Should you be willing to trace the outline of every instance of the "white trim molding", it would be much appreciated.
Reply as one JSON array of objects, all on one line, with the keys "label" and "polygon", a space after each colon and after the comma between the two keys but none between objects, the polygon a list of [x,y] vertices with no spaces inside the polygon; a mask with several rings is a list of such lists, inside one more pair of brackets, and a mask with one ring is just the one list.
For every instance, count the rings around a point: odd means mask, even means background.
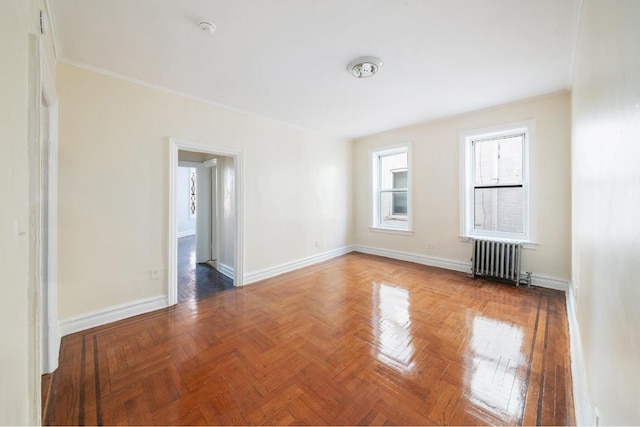
[{"label": "white trim molding", "polygon": [[58,327],[58,314],[57,310],[58,298],[58,285],[57,280],[58,272],[58,158],[59,102],[54,81],[42,45],[40,45],[42,87],[41,93],[47,104],[49,112],[49,121],[48,138],[49,142],[48,175],[48,240],[48,275],[49,281],[47,295],[47,301],[40,301],[47,306],[47,316],[46,323],[48,334],[48,353],[45,359],[45,372],[53,372],[57,369],[61,342],[61,337]]},{"label": "white trim molding", "polygon": [[[386,249],[361,245],[354,245],[353,250],[359,252],[374,255],[436,267],[467,273],[471,273],[471,262],[453,260],[406,252]],[[567,292],[569,288],[568,280],[541,275],[532,274],[532,285]]]},{"label": "white trim molding", "polygon": [[372,255],[375,255],[398,260],[406,261],[461,272],[470,272],[471,267],[470,263],[434,257],[418,254],[401,251],[392,250],[362,245],[354,245],[354,251]]},{"label": "white trim molding", "polygon": [[328,251],[322,253],[286,263],[249,273],[244,276],[244,284],[249,284],[299,269],[305,267],[322,262],[344,255],[353,251],[353,246],[346,246],[344,247]]},{"label": "white trim molding", "polygon": [[[29,424],[39,424],[41,411],[41,396],[40,379],[42,374],[51,373],[57,368],[60,343],[57,314],[57,219],[58,111],[59,104],[50,66],[47,59],[41,37],[33,33],[28,33],[28,74],[26,78],[28,84],[27,103],[27,123],[26,136],[28,187],[28,223],[26,231],[20,221],[15,222],[16,237],[26,236],[29,261],[27,271],[28,278],[26,292],[28,300],[27,309],[28,322],[26,342],[27,346],[27,374],[25,379],[28,403],[27,419]],[[40,10],[40,20],[44,11]]]},{"label": "white trim molding", "polygon": [[234,277],[234,268],[231,266],[218,262],[217,265],[217,271],[231,279],[235,278]]},{"label": "white trim molding", "polygon": [[561,291],[568,292],[569,288],[569,284],[568,280],[561,279],[542,275],[532,274],[532,285]]},{"label": "white trim molding", "polygon": [[142,299],[110,307],[105,309],[87,313],[61,320],[59,323],[59,329],[62,336],[89,329],[95,327],[164,308],[168,307],[167,295],[161,295],[159,296]]},{"label": "white trim molding", "polygon": [[380,233],[393,234],[400,235],[413,236],[415,232],[411,229],[404,229],[390,228],[380,227],[370,226],[369,229],[372,232]]},{"label": "white trim molding", "polygon": [[572,380],[575,412],[576,425],[596,425],[596,417],[589,400],[586,378],[586,370],[577,317],[576,303],[575,299],[576,295],[573,286],[569,286],[568,292],[566,294],[566,301],[570,341],[571,365]]}]

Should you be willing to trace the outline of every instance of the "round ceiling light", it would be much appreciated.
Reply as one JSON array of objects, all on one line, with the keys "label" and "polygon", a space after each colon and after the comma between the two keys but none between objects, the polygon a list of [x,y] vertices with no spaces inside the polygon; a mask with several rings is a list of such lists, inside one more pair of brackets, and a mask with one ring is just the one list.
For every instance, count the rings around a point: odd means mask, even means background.
[{"label": "round ceiling light", "polygon": [[212,24],[209,22],[205,21],[201,21],[200,23],[199,21],[199,27],[202,31],[212,35],[215,31],[216,27]]},{"label": "round ceiling light", "polygon": [[359,78],[367,78],[372,76],[379,72],[383,64],[379,58],[370,56],[363,56],[355,59],[348,64],[347,69],[354,77]]}]

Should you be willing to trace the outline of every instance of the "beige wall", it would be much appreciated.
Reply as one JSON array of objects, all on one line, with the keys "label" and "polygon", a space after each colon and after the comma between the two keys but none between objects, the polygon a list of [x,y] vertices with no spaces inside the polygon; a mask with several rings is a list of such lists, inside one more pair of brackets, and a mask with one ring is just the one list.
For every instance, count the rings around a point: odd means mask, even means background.
[{"label": "beige wall", "polygon": [[598,409],[601,425],[640,425],[640,275],[640,139],[640,3],[636,0],[614,0],[600,1],[584,0],[574,69],[573,126],[573,283],[577,290],[577,314],[586,369],[586,380],[592,419]]},{"label": "beige wall", "polygon": [[[0,306],[0,334],[2,341],[0,348],[0,424],[9,425],[34,424],[38,423],[39,373],[36,354],[39,350],[34,318],[29,318],[30,308],[35,306],[35,294],[28,292],[30,271],[29,252],[29,171],[28,167],[29,151],[28,139],[29,115],[29,33],[38,34],[38,9],[44,9],[44,1],[4,0],[0,4],[0,137],[2,152],[0,156],[0,193],[2,197],[2,206],[0,210],[0,284],[2,291]],[[52,65],[54,60],[50,36],[40,36],[47,62]],[[21,235],[16,234],[16,227],[27,234]]]},{"label": "beige wall", "polygon": [[[58,64],[58,93],[60,101],[59,184],[59,317],[63,319],[140,299],[167,293],[168,185],[169,137],[213,146],[242,150],[244,165],[244,235],[245,274],[346,246],[349,242],[351,148],[348,141],[333,139],[273,121],[228,110],[75,67]],[[149,272],[152,268],[165,272],[161,280],[149,280]]]},{"label": "beige wall", "polygon": [[31,331],[28,316],[28,236],[17,237],[14,228],[16,222],[23,231],[28,228],[28,191],[29,187],[28,172],[28,52],[29,4],[15,1],[10,3],[3,3],[0,15],[0,41],[2,68],[2,77],[0,81],[0,119],[2,123],[2,155],[0,159],[0,169],[2,176],[0,183],[3,205],[0,211],[0,279],[3,295],[0,304],[0,326],[3,341],[0,352],[0,423],[5,424],[25,424],[29,422],[29,407],[30,399],[27,380],[29,374],[28,357],[29,353],[28,338]]},{"label": "beige wall", "polygon": [[[570,279],[570,97],[567,92],[474,112],[440,121],[423,123],[355,140],[353,157],[354,173],[354,243],[362,245],[469,263],[471,244],[460,241],[460,198],[459,134],[463,131],[532,119],[536,120],[536,160],[532,167],[536,190],[535,201],[537,208],[537,248],[524,251],[523,269],[539,275],[566,280]],[[387,234],[370,231],[371,191],[369,150],[401,142],[412,142],[413,194],[413,236]]]}]

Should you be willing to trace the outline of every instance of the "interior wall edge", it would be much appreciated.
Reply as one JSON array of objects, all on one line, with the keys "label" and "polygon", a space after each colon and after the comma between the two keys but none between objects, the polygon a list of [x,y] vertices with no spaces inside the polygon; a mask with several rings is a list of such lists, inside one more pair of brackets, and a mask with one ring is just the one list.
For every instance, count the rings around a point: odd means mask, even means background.
[{"label": "interior wall edge", "polygon": [[596,425],[596,422],[593,410],[589,400],[586,384],[586,370],[577,317],[576,306],[576,297],[573,286],[569,286],[566,296],[567,313],[570,339],[571,370],[574,400],[574,405],[576,421],[576,425]]}]

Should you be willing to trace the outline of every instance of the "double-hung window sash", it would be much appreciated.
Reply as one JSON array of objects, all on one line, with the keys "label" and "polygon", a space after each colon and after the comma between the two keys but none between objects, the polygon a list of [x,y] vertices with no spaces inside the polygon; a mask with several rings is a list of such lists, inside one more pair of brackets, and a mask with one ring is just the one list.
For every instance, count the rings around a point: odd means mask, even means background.
[{"label": "double-hung window sash", "polygon": [[473,192],[473,230],[480,231],[514,233],[523,233],[525,204],[524,200],[523,153],[525,136],[523,132],[510,135],[502,135],[498,137],[477,140],[473,141],[473,160],[472,164]]}]

